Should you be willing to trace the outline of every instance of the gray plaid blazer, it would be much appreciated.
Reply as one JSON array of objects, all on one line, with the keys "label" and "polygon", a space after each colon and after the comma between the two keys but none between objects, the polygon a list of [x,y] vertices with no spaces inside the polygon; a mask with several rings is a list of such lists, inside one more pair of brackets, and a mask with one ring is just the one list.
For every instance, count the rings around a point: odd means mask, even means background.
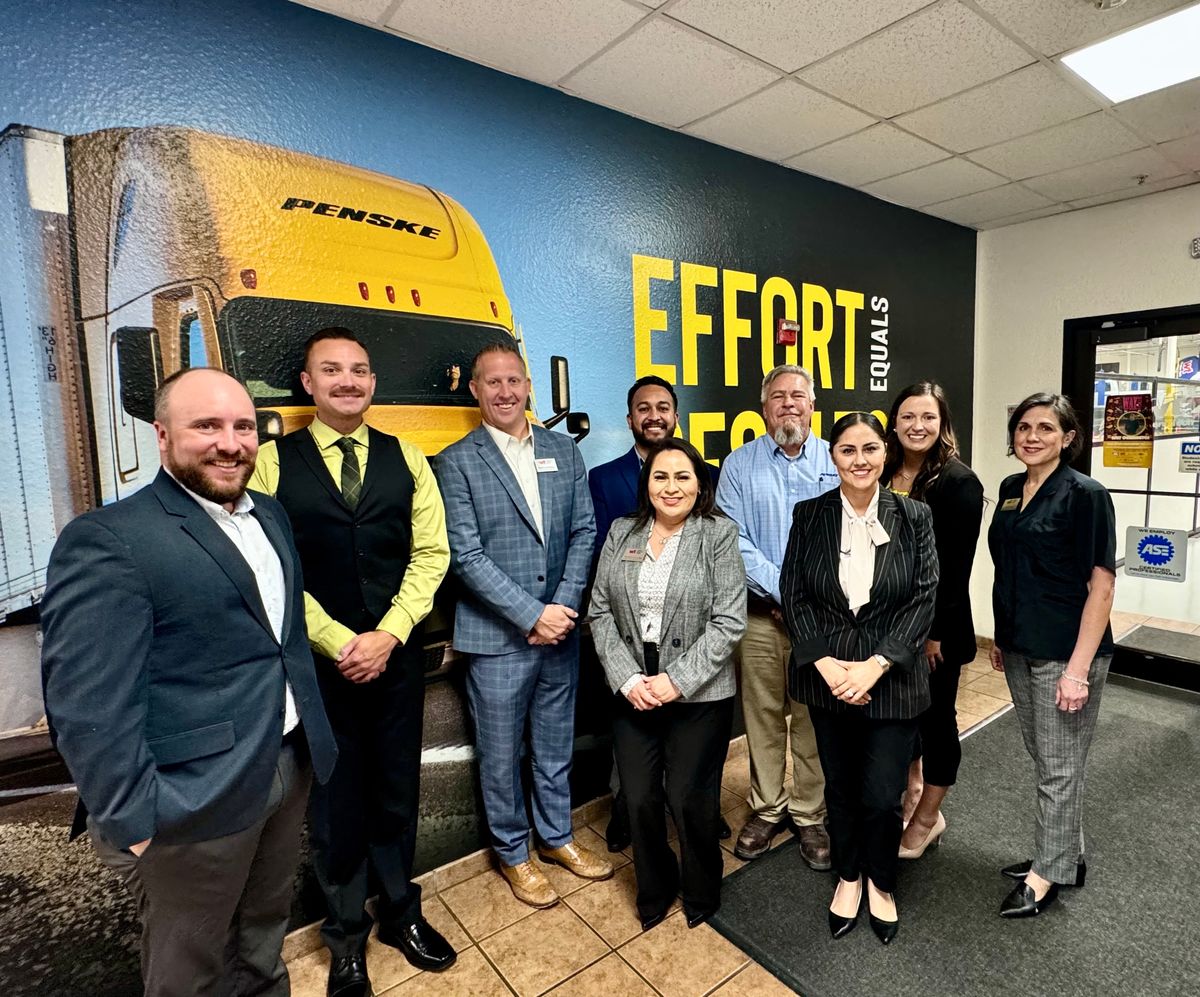
[{"label": "gray plaid blazer", "polygon": [[[746,585],[744,564],[738,546],[738,525],[722,515],[710,519],[694,516],[686,520],[667,589],[659,645],[660,669],[669,675],[687,702],[713,701],[733,696],[736,690],[732,654],[746,627]],[[644,652],[641,638],[638,581],[641,561],[623,560],[626,550],[644,551],[651,524],[636,528],[634,516],[614,521],[600,556],[589,609],[591,632],[610,687],[616,692],[632,676],[644,670]]]},{"label": "gray plaid blazer", "polygon": [[445,506],[452,570],[463,585],[456,608],[453,647],[466,653],[497,654],[530,649],[526,639],[547,604],[558,603],[580,611],[594,546],[595,530],[593,510],[583,459],[572,438],[533,425],[535,459],[553,458],[557,470],[537,474],[545,540],[539,537],[530,510],[513,472],[486,429],[482,425],[437,455],[433,463]]},{"label": "gray plaid blazer", "polygon": [[[931,512],[926,504],[881,489],[877,517],[891,539],[876,550],[873,582],[869,602],[853,615],[839,581],[842,508],[839,488],[796,505],[780,578],[783,614],[793,643],[789,671],[789,694],[798,701],[835,711],[863,709],[871,719],[912,719],[928,707],[930,699],[927,665],[920,651],[933,619],[938,567]],[[876,684],[866,707],[851,706],[835,699],[813,662],[827,655],[845,661],[863,661],[876,652],[893,661],[893,666]]]}]

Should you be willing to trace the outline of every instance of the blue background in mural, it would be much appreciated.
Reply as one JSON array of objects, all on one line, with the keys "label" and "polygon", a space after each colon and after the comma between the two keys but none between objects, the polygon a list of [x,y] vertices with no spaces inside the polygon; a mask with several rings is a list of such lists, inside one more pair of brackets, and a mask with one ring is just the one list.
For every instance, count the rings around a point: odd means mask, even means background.
[{"label": "blue background in mural", "polygon": [[[768,274],[894,295],[909,293],[925,312],[919,332],[942,342],[893,386],[931,373],[957,386],[957,409],[970,412],[975,233],[819,180],[638,121],[559,93],[282,0],[181,1],[9,0],[0,10],[0,124],[15,122],[75,134],[115,125],[180,124],[304,151],[432,186],[460,200],[479,222],[494,251],[518,323],[524,325],[541,411],[549,411],[548,356],[555,351],[572,359],[573,407],[591,412],[593,433],[583,446],[589,465],[615,456],[628,447],[623,391],[634,375],[630,258],[634,252]],[[756,348],[747,343],[743,397],[730,411],[755,407]],[[678,316],[678,293],[666,288],[654,303]],[[866,356],[866,312],[860,319],[859,358]],[[704,403],[681,392],[684,410]],[[656,361],[671,337],[656,337]],[[719,356],[713,356],[710,375],[720,380]]]}]

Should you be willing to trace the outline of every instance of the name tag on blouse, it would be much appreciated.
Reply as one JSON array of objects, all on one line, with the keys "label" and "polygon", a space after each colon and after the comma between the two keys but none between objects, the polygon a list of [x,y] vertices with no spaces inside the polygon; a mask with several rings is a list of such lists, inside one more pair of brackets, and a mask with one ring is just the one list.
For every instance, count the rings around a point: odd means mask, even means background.
[{"label": "name tag on blouse", "polygon": [[1001,511],[1011,511],[1019,508],[1020,502],[1019,498],[1014,497],[1004,501],[1001,505]]},{"label": "name tag on blouse", "polygon": [[535,466],[537,473],[555,472],[558,470],[555,458],[539,458],[535,460]]},{"label": "name tag on blouse", "polygon": [[622,561],[639,562],[644,561],[646,554],[645,548],[639,547],[628,547],[622,556]]}]

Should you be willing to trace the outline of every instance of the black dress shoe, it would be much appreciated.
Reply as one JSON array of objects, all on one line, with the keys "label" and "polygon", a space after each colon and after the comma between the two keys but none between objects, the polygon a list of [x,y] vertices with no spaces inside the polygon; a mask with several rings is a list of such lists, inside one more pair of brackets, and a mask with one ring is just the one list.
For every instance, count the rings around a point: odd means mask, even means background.
[{"label": "black dress shoe", "polygon": [[853,917],[846,917],[836,914],[832,910],[828,910],[828,922],[832,937],[836,940],[845,936],[856,926],[865,893],[865,887],[860,886],[859,902]]},{"label": "black dress shoe", "polygon": [[659,924],[665,919],[667,912],[665,910],[650,916],[641,918],[642,931],[645,932],[650,930]]},{"label": "black dress shoe", "polygon": [[378,941],[398,949],[412,965],[424,970],[439,971],[447,969],[455,963],[457,957],[453,948],[439,932],[422,917],[418,917],[414,922],[403,926],[381,924],[378,933]]},{"label": "black dress shoe", "polygon": [[731,829],[726,820],[722,816],[719,819],[719,825],[718,836],[720,840],[728,840],[732,834]]},{"label": "black dress shoe", "polygon": [[[1032,860],[1025,861],[1001,868],[1001,874],[1022,883],[1032,868]],[[1082,888],[1085,884],[1087,867],[1085,859],[1077,862],[1075,882],[1071,883],[1058,884],[1061,886]]]},{"label": "black dress shoe", "polygon": [[[890,921],[879,918],[869,910],[869,923],[877,938],[885,945],[889,945],[894,939],[898,933],[899,923],[898,919]],[[864,892],[868,891],[869,887],[865,887]],[[868,898],[868,910],[869,908],[869,896]]]},{"label": "black dress shoe", "polygon": [[359,952],[348,955],[332,957],[327,985],[327,997],[373,997],[373,993],[367,972],[364,952]]},{"label": "black dress shoe", "polygon": [[631,833],[627,805],[623,794],[619,793],[613,799],[611,815],[606,830],[606,840],[607,848],[610,853],[621,852],[631,844]]},{"label": "black dress shoe", "polygon": [[689,929],[693,929],[708,921],[714,912],[692,913],[685,912],[686,923]]},{"label": "black dress shoe", "polygon": [[1020,883],[1015,887],[1002,904],[999,915],[1006,918],[1020,918],[1037,916],[1041,913],[1051,904],[1058,894],[1059,884],[1052,883],[1044,896],[1039,900],[1035,898],[1034,889],[1025,883]]}]

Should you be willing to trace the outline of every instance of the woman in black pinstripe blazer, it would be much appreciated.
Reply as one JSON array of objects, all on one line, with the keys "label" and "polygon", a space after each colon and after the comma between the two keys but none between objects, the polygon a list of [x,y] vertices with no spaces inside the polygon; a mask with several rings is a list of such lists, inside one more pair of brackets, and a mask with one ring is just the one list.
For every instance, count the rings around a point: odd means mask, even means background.
[{"label": "woman in black pinstripe blazer", "polygon": [[788,694],[809,706],[824,772],[833,864],[839,880],[829,911],[830,929],[836,939],[851,931],[856,921],[864,892],[867,896],[872,928],[885,945],[894,938],[899,925],[893,894],[902,828],[900,803],[917,731],[917,716],[930,705],[928,674],[921,653],[933,616],[939,568],[929,507],[878,487],[885,457],[884,429],[875,416],[860,412],[847,415],[834,424],[829,443],[841,480],[840,489],[796,505],[780,581],[784,615],[792,640]]}]

